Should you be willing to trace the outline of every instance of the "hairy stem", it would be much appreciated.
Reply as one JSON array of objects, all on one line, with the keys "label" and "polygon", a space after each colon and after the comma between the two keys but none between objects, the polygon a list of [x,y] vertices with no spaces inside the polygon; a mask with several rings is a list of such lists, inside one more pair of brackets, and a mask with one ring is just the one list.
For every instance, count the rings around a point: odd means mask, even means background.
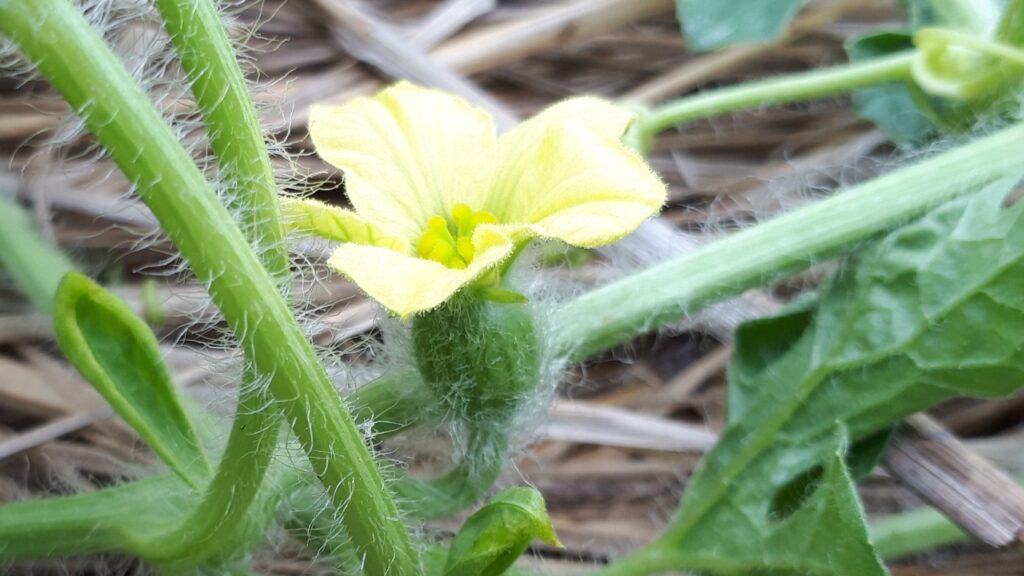
[{"label": "hairy stem", "polygon": [[174,473],[167,473],[118,486],[80,494],[6,503],[0,508],[0,542],[4,543],[0,556],[5,563],[42,558],[108,552],[136,553],[135,546],[157,538],[171,530],[182,520],[196,493]]},{"label": "hairy stem", "polygon": [[282,283],[288,278],[289,262],[275,181],[264,137],[253,102],[232,46],[213,0],[157,0],[156,4],[191,84],[192,93],[203,116],[210,142],[224,180],[229,205],[243,220],[242,230],[257,249],[266,269]]},{"label": "hairy stem", "polygon": [[[289,280],[289,262],[275,182],[266,145],[251,96],[216,7],[211,0],[157,0],[156,4],[191,84],[191,89],[204,120],[225,188],[224,192],[231,211],[241,217],[243,233],[280,289]],[[244,525],[247,513],[257,497],[276,449],[280,426],[280,412],[252,369],[246,367],[230,435],[213,480],[191,518],[183,524],[177,539],[180,544],[168,554],[200,560],[219,552],[233,531],[224,528]]]},{"label": "hairy stem", "polygon": [[[0,506],[0,561],[7,562],[28,559],[114,551],[137,554],[150,553],[165,561],[172,560],[168,551],[181,545],[174,539],[180,537],[179,524],[188,517],[198,495],[174,473],[166,473],[141,480],[92,492],[9,503]],[[360,426],[373,425],[376,439],[383,439],[410,427],[426,415],[437,413],[432,396],[425,386],[404,372],[397,372],[360,387],[345,398],[353,407],[353,416]],[[262,500],[272,503],[284,493],[294,490],[296,483],[284,481],[263,489],[272,493]],[[210,543],[193,539],[204,556],[209,556]],[[316,493],[311,487],[300,487],[298,492],[308,495]],[[337,535],[346,542],[350,542],[346,534]],[[202,554],[192,553],[189,558],[194,559]],[[160,549],[153,551],[154,541]],[[223,481],[218,475],[213,482]],[[213,505],[203,501],[202,506]]]},{"label": "hairy stem", "polygon": [[226,319],[258,373],[266,378],[288,421],[336,506],[344,510],[343,521],[370,575],[405,575],[419,573],[409,536],[368,449],[284,299],[224,207],[147,98],[99,36],[67,0],[0,0],[0,29],[13,40],[78,113],[132,182],[191,266],[198,278],[208,284],[211,297]]},{"label": "hairy stem", "polygon": [[969,193],[992,181],[1020,172],[1024,165],[1017,150],[1024,139],[1024,124],[1016,124],[993,134],[854,187],[846,191],[732,235],[584,294],[559,310],[552,324],[561,328],[558,338],[562,350],[576,360],[629,341],[634,337],[680,319],[718,299],[733,296],[785,274],[800,270],[844,248],[870,237],[958,195]]},{"label": "hairy stem", "polygon": [[857,89],[895,81],[910,80],[914,52],[909,52],[856,63],[771,78],[704,92],[670,102],[641,115],[627,136],[632,146],[644,153],[649,151],[657,134],[679,124],[698,119],[740,110],[770,105],[811,100],[848,93]]},{"label": "hairy stem", "polygon": [[449,517],[478,502],[487,492],[498,478],[504,467],[509,454],[509,434],[510,422],[496,423],[489,422],[482,425],[470,425],[462,458],[453,468],[440,477],[429,480],[422,480],[409,475],[403,475],[397,478],[393,490],[400,497],[404,511],[414,518],[431,519]]}]

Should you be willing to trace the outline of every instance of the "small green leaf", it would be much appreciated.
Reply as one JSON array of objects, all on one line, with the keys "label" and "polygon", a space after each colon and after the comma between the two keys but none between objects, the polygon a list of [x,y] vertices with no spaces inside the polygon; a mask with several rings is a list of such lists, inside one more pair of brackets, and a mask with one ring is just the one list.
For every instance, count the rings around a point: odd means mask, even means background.
[{"label": "small green leaf", "polygon": [[212,472],[192,423],[183,407],[160,352],[158,342],[150,329],[125,303],[81,274],[73,273],[66,274],[58,288],[55,303],[55,330],[58,343],[70,361],[115,410],[184,481],[196,486]]},{"label": "small green leaf", "polygon": [[534,489],[526,487],[513,487],[500,492],[493,500],[471,516],[465,523],[451,544],[444,576],[496,576],[504,573],[525,551],[532,540],[537,539],[554,546],[561,546],[546,511],[543,497]]},{"label": "small green leaf", "polygon": [[677,14],[682,25],[688,48],[694,51],[707,51],[741,43],[773,41],[783,32],[802,7],[804,0],[676,0]]},{"label": "small green leaf", "polygon": [[[859,116],[875,123],[895,143],[906,146],[917,146],[923,143],[935,132],[935,128],[922,108],[927,109],[926,98],[916,86],[906,81],[881,85],[856,91],[853,96],[854,107]],[[884,31],[861,36],[847,43],[846,50],[852,63],[858,62],[909,50],[914,48],[910,34],[896,31]]]}]

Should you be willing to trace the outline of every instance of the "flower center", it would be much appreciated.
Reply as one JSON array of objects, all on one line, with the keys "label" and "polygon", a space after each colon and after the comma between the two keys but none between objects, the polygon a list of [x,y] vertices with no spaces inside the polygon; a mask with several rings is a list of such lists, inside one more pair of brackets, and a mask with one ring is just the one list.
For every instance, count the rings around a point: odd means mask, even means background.
[{"label": "flower center", "polygon": [[480,224],[497,223],[497,218],[487,211],[474,211],[466,204],[457,204],[452,208],[451,217],[447,219],[441,215],[434,215],[428,220],[426,228],[417,245],[417,253],[420,258],[434,260],[449,268],[464,269],[472,262],[475,252],[472,240],[473,233]]}]

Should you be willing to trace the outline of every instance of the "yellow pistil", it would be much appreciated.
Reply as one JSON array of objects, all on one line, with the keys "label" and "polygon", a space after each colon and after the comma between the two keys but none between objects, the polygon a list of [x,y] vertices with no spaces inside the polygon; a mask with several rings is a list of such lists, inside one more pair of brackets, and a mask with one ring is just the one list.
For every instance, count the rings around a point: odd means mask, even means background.
[{"label": "yellow pistil", "polygon": [[475,254],[475,249],[472,241],[473,233],[479,225],[497,223],[497,218],[487,211],[473,211],[467,204],[457,204],[452,208],[450,220],[440,215],[434,215],[428,220],[426,228],[417,245],[417,253],[419,257],[436,261],[449,268],[464,269],[471,263]]}]

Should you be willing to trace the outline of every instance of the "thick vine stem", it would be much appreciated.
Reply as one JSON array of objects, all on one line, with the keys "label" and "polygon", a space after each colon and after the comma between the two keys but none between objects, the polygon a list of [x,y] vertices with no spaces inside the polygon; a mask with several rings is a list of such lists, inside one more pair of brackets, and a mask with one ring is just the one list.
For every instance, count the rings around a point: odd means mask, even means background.
[{"label": "thick vine stem", "polygon": [[0,509],[0,542],[4,542],[0,555],[4,562],[62,556],[111,552],[136,553],[135,546],[158,540],[161,535],[175,528],[184,515],[196,493],[172,472],[113,487],[80,494],[6,503]]},{"label": "thick vine stem", "polygon": [[551,325],[562,327],[557,337],[561,350],[579,360],[677,320],[720,298],[736,295],[767,281],[804,268],[847,247],[917,215],[938,204],[1003,177],[1019,174],[1024,168],[1018,149],[1024,138],[1024,124],[1015,124],[988,136],[853,187],[848,190],[714,242],[691,252],[584,294],[557,311]]},{"label": "thick vine stem", "polygon": [[288,279],[289,263],[275,180],[265,141],[252,98],[218,11],[212,0],[156,0],[156,4],[191,84],[191,89],[204,120],[211,145],[226,185],[225,194],[243,220],[243,231],[256,248],[267,270],[282,283]]},{"label": "thick vine stem", "polygon": [[740,110],[775,104],[805,101],[848,93],[857,89],[890,82],[909,80],[911,76],[911,66],[915,52],[903,53],[835,67],[776,77],[708,91],[667,103],[641,115],[627,135],[628,141],[643,154],[649,152],[656,134],[679,124],[698,119]]},{"label": "thick vine stem", "polygon": [[[224,193],[232,210],[242,218],[242,231],[279,287],[283,288],[289,280],[289,260],[274,177],[266,145],[251,96],[216,7],[211,0],[157,0],[156,4],[190,82],[193,95],[204,120],[225,187]],[[273,404],[273,399],[258,383],[258,375],[246,368],[231,432],[216,473],[200,503],[173,540],[179,543],[167,551],[170,557],[179,556],[198,562],[222,551],[223,544],[234,532],[224,526],[245,528],[249,509],[257,497],[276,449],[280,426],[280,413]]]},{"label": "thick vine stem", "polygon": [[[116,551],[134,554],[148,553],[166,561],[170,559],[167,550],[180,545],[173,538],[182,521],[187,521],[197,494],[173,473],[165,473],[137,481],[92,492],[9,503],[0,506],[0,561],[8,562],[23,559]],[[346,401],[353,406],[353,417],[360,426],[373,426],[375,440],[384,439],[438,413],[429,390],[407,371],[397,371],[365,385],[346,396]],[[262,489],[268,493],[260,502],[271,503],[284,494],[295,491],[300,481],[272,473],[279,481]],[[203,550],[190,551],[190,561],[201,555],[210,556],[211,542],[195,540]],[[302,494],[313,493],[312,488],[307,485],[298,489]],[[159,548],[153,551],[154,541]],[[347,535],[338,535],[348,541]]]},{"label": "thick vine stem", "polygon": [[0,0],[0,29],[13,40],[78,113],[128,177],[192,267],[198,278],[207,283],[214,303],[220,308],[257,372],[268,379],[270,388],[335,505],[344,511],[342,519],[368,574],[403,576],[420,572],[410,538],[368,449],[282,296],[224,207],[147,98],[99,36],[67,0]]}]

